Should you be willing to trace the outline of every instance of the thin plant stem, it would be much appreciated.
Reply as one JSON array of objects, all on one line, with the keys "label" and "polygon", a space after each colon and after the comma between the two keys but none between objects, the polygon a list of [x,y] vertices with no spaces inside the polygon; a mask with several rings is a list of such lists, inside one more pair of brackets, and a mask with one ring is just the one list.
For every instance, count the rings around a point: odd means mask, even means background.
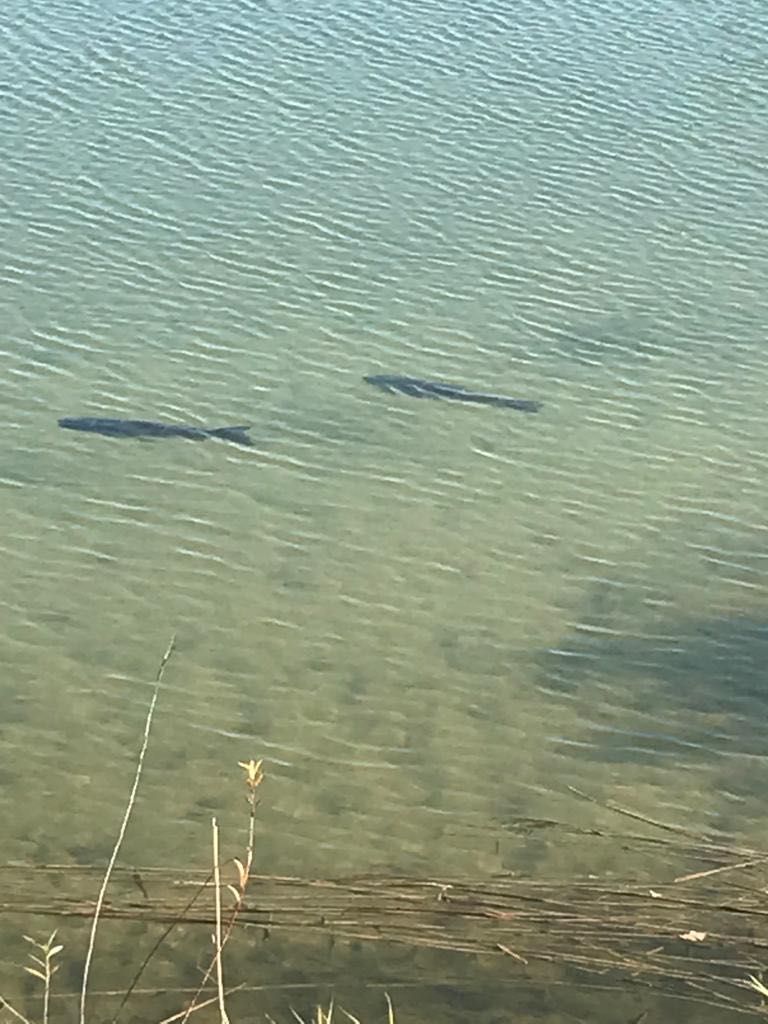
[{"label": "thin plant stem", "polygon": [[[225,932],[217,937],[217,948],[200,983],[196,994],[182,1019],[182,1024],[185,1024],[191,1014],[197,1008],[197,1000],[208,982],[221,957],[221,951],[226,944],[234,928],[239,912],[243,905],[253,859],[255,827],[255,811],[258,804],[257,791],[263,779],[262,760],[256,761],[252,759],[247,762],[239,762],[239,767],[243,768],[246,774],[246,783],[248,790],[248,801],[250,810],[249,821],[249,834],[245,865],[235,857],[234,861],[238,874],[238,887],[227,887],[235,893],[236,899]],[[220,884],[216,882],[216,899],[218,912],[217,921],[220,926]]]},{"label": "thin plant stem", "polygon": [[54,963],[54,959],[63,949],[62,944],[54,945],[57,933],[55,929],[44,944],[27,935],[22,937],[42,955],[43,959],[34,953],[28,954],[33,966],[25,966],[24,971],[43,982],[43,1024],[49,1024],[49,1013],[52,978],[58,969],[58,965]]},{"label": "thin plant stem", "polygon": [[388,1024],[395,1024],[395,1017],[393,1004],[389,994],[385,991],[384,995],[387,1003],[388,1013]]},{"label": "thin plant stem", "polygon": [[219,834],[217,818],[213,817],[212,822],[212,844],[215,897],[216,926],[215,939],[216,948],[215,953],[216,973],[219,1009],[221,1024],[229,1024],[229,1019],[227,1015],[225,1004],[223,978],[222,951],[221,887],[221,881],[219,851]]},{"label": "thin plant stem", "polygon": [[133,783],[119,831],[98,895],[95,907],[83,971],[79,1012],[79,1024],[85,1024],[86,997],[90,970],[94,952],[97,928],[106,893],[113,870],[122,845],[129,820],[133,810],[140,781],[154,713],[164,672],[174,650],[176,641],[174,633],[161,660],[156,675],[154,689],[146,717],[144,731]]},{"label": "thin plant stem", "polygon": [[49,1024],[49,1013],[52,979],[58,968],[52,964],[53,957],[57,955],[63,948],[61,945],[55,946],[53,944],[56,937],[56,931],[54,931],[49,938],[43,947],[45,954],[45,975],[43,1005],[43,1024]]},{"label": "thin plant stem", "polygon": [[[172,1024],[183,1019],[186,1020],[189,1011],[184,1010],[164,1019],[158,1024]],[[195,1003],[190,1012],[196,1012],[218,1001],[218,994],[200,1003]],[[227,995],[245,988],[245,983],[241,983],[229,989],[224,993]]]},{"label": "thin plant stem", "polygon": [[51,976],[50,960],[46,956],[46,973],[43,1000],[43,1024],[49,1024],[49,1006],[50,1004]]},{"label": "thin plant stem", "polygon": [[[206,888],[211,880],[212,876],[212,871],[205,880],[198,888],[173,922],[169,924],[156,941],[137,971],[131,983],[123,994],[120,1004],[112,1020],[112,1024],[117,1024],[119,1017],[137,985],[150,961],[171,932],[184,918]],[[183,1016],[183,1013],[178,1015]]]},{"label": "thin plant stem", "polygon": [[13,1016],[13,1017],[22,1022],[22,1024],[31,1024],[31,1022],[11,1005],[4,997],[0,996],[0,1009],[7,1009]]}]

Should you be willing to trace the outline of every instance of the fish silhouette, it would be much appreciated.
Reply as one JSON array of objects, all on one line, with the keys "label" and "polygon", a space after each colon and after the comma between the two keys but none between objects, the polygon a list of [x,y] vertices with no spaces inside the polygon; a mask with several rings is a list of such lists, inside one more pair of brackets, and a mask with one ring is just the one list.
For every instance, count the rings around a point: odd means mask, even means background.
[{"label": "fish silhouette", "polygon": [[538,412],[542,403],[534,400],[514,398],[492,393],[473,391],[461,386],[403,376],[382,374],[363,376],[365,381],[388,392],[398,392],[418,398],[439,398],[509,408],[531,413]]},{"label": "fish silhouette", "polygon": [[252,446],[253,442],[246,432],[251,428],[247,425],[228,426],[213,428],[204,428],[180,424],[168,424],[151,421],[93,417],[66,417],[58,420],[59,427],[69,429],[97,433],[111,437],[156,438],[179,437],[192,440],[205,440],[212,437],[227,440],[241,445]]}]

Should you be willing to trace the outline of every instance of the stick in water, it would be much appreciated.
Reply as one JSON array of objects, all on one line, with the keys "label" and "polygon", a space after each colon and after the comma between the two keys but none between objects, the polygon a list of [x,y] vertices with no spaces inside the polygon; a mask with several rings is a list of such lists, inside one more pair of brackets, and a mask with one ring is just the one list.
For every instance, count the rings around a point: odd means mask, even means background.
[{"label": "stick in water", "polygon": [[155,680],[154,689],[146,717],[142,743],[139,754],[133,783],[118,835],[102,883],[96,902],[87,952],[84,965],[80,1001],[79,1024],[85,1024],[85,1008],[88,980],[95,944],[96,933],[101,911],[109,883],[125,834],[135,802],[149,740],[151,725],[164,672],[174,650],[176,641],[176,633],[171,639],[159,665]]}]

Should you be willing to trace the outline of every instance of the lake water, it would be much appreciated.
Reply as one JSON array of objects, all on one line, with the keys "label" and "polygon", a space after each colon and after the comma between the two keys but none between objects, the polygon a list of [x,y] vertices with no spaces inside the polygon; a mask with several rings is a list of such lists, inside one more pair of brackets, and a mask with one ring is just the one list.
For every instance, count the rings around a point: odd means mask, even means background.
[{"label": "lake water", "polygon": [[[261,872],[323,875],[368,870],[481,875],[500,870],[559,876],[594,870],[592,863],[510,834],[519,817],[618,824],[568,786],[663,820],[757,844],[765,834],[768,521],[767,195],[768,19],[762,0],[712,3],[699,0],[347,1],[8,0],[2,14],[0,357],[0,651],[5,673],[0,698],[0,860],[101,863],[108,856],[130,782],[155,668],[173,632],[179,640],[161,695],[139,802],[123,855],[128,864],[206,863],[210,815],[218,814],[235,853],[246,825],[238,760],[266,758],[257,860]],[[201,425],[250,424],[254,447],[170,440],[143,443],[59,430],[58,416],[136,417]],[[403,373],[542,401],[538,415],[381,393],[361,380],[368,373]],[[616,846],[598,870],[636,870]]]}]

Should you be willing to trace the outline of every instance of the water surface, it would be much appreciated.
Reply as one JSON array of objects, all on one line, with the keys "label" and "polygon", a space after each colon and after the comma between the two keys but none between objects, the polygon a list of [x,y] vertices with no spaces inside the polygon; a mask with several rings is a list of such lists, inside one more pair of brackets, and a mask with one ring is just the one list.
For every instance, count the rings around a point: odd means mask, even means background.
[{"label": "water surface", "polygon": [[[481,873],[502,869],[558,875],[595,868],[507,831],[520,815],[590,824],[606,814],[572,795],[569,785],[662,819],[752,842],[762,835],[768,553],[765,420],[768,233],[764,211],[768,28],[761,4],[530,3],[259,3],[207,0],[200,5],[30,1],[6,5],[3,26],[1,355],[0,554],[2,772],[2,859],[97,861],[107,855],[128,786],[156,663],[174,630],[179,644],[163,690],[141,797],[124,856],[139,863],[205,861],[211,813],[222,814],[235,844],[245,826],[236,762],[266,757],[261,870],[318,874],[362,870]],[[57,417],[82,415],[157,419],[209,426],[252,423],[253,450],[214,442],[129,442],[59,431]],[[544,402],[538,416],[379,394],[361,376],[380,372],[434,378]],[[617,848],[610,870],[643,871]]]}]

